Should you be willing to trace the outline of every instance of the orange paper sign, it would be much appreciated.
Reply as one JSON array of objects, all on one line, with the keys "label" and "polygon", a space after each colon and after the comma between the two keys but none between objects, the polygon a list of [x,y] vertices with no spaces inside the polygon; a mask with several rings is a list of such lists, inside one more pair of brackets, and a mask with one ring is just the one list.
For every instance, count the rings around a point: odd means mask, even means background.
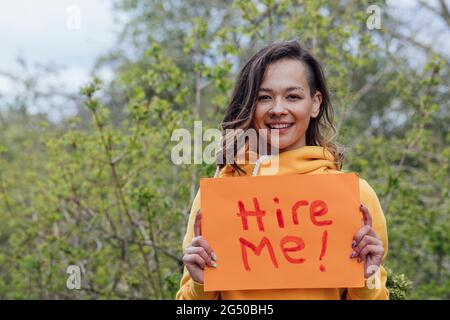
[{"label": "orange paper sign", "polygon": [[201,179],[201,189],[202,231],[204,237],[209,243],[218,257],[217,268],[205,268],[204,279],[204,287],[206,291],[290,288],[344,288],[364,286],[363,264],[349,258],[352,252],[351,244],[354,235],[361,225],[359,186],[358,176],[352,172],[344,174],[321,174],[222,178]]}]

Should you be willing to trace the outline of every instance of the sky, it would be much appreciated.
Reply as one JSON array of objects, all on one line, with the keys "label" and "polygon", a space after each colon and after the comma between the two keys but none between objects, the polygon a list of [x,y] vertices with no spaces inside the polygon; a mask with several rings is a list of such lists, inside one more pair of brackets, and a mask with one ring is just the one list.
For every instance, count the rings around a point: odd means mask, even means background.
[{"label": "sky", "polygon": [[[88,81],[89,75],[96,58],[112,49],[115,42],[117,29],[114,23],[110,0],[0,0],[0,72],[18,70],[17,57],[21,57],[29,63],[52,64],[64,66],[61,76],[61,81],[71,89],[76,89]],[[3,79],[0,83],[0,91],[7,92],[12,89],[9,83]]]}]

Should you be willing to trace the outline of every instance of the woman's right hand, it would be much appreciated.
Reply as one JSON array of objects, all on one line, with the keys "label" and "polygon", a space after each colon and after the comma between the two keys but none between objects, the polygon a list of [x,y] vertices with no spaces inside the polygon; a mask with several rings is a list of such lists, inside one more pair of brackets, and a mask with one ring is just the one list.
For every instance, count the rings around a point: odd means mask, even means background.
[{"label": "woman's right hand", "polygon": [[192,241],[186,249],[185,249],[183,257],[183,262],[187,269],[191,277],[194,281],[198,283],[203,284],[204,280],[203,271],[205,266],[214,267],[215,269],[216,265],[215,260],[217,259],[212,249],[209,245],[207,241],[201,235],[201,213],[199,209],[195,218],[194,231],[194,237]]}]

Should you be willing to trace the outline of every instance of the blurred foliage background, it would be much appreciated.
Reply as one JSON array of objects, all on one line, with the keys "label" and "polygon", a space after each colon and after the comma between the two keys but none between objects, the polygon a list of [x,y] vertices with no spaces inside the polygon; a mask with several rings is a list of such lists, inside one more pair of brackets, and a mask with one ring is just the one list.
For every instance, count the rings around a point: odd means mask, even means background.
[{"label": "blurred foliage background", "polygon": [[[57,71],[44,67],[34,67],[21,60],[21,74],[1,74],[15,82],[14,96],[0,96],[0,297],[8,299],[174,299],[182,271],[181,246],[191,202],[197,190],[199,177],[213,175],[215,168],[210,165],[173,165],[170,159],[172,131],[177,128],[193,129],[193,120],[203,120],[203,129],[219,127],[237,71],[256,50],[271,41],[296,38],[322,61],[332,93],[340,142],[347,147],[344,170],[358,171],[376,190],[387,219],[390,244],[387,265],[390,271],[388,283],[392,299],[450,299],[449,184],[449,117],[450,51],[421,42],[415,35],[412,21],[403,21],[392,15],[390,5],[381,0],[374,3],[381,9],[381,29],[369,30],[366,23],[370,15],[366,10],[373,1],[271,0],[186,0],[115,0],[114,13],[127,17],[114,49],[99,58],[92,74],[94,80],[78,93],[61,92],[57,86],[42,86],[45,76]],[[448,1],[416,2],[419,9],[426,11],[448,31],[450,27]],[[29,109],[39,104],[49,107],[73,104],[77,109],[76,115],[51,121],[46,112],[32,113]],[[66,268],[73,263],[82,268],[81,290],[68,290]],[[96,77],[97,70],[106,67],[114,71],[113,79],[101,83]]]}]

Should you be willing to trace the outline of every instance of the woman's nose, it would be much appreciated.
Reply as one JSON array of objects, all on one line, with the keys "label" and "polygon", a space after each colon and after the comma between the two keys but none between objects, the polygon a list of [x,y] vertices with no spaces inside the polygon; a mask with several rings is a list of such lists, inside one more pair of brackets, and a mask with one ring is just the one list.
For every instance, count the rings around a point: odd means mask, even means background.
[{"label": "woman's nose", "polygon": [[284,106],[282,101],[278,100],[276,100],[272,108],[269,110],[269,114],[272,116],[277,116],[287,114],[287,110]]}]

